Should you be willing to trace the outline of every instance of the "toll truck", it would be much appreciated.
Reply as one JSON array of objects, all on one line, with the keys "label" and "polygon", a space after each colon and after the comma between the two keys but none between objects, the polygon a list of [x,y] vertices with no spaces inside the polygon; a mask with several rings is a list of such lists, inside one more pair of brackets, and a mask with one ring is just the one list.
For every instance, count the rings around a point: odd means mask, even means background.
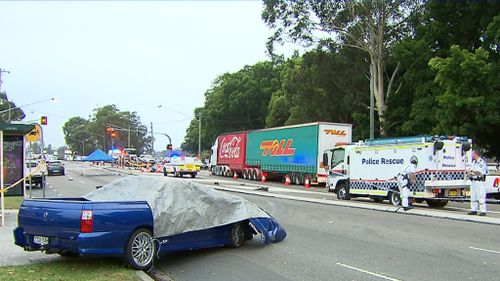
[{"label": "toll truck", "polygon": [[352,134],[352,124],[347,124],[320,122],[311,123],[223,134],[217,138],[212,148],[212,153],[209,168],[213,174],[223,176],[236,176],[254,180],[276,178],[282,179],[286,176],[290,177],[291,182],[297,184],[304,184],[307,176],[312,184],[326,182],[327,172],[322,165],[322,156],[324,151],[333,147],[340,142],[351,142]]},{"label": "toll truck", "polygon": [[410,186],[411,197],[418,202],[425,201],[431,207],[444,207],[451,198],[464,198],[470,187],[470,183],[467,179],[466,168],[471,162],[471,140],[465,137],[444,137],[419,136],[411,137],[380,139],[363,141],[353,144],[340,144],[331,149],[325,151],[323,155],[323,165],[330,171],[327,180],[327,187],[331,192],[335,192],[339,199],[347,200],[353,197],[369,197],[376,201],[388,200],[395,205],[400,205],[399,189],[396,178],[399,172],[409,164],[412,157],[416,157],[418,161],[416,176],[416,183]]}]

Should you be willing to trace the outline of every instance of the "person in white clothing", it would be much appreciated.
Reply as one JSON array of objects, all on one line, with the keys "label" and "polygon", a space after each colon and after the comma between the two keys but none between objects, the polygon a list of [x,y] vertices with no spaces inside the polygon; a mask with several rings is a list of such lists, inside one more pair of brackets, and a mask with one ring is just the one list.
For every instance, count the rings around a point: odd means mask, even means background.
[{"label": "person in white clothing", "polygon": [[470,169],[468,169],[467,173],[471,182],[471,211],[467,214],[472,215],[476,215],[479,209],[480,213],[478,214],[481,216],[486,216],[486,194],[485,179],[488,172],[488,168],[486,162],[482,159],[480,153],[477,151],[473,151],[473,159],[472,165]]},{"label": "person in white clothing", "polygon": [[397,176],[398,184],[400,188],[402,203],[401,201],[402,206],[405,211],[412,209],[413,207],[409,205],[409,200],[410,190],[409,188],[411,184],[415,184],[416,180],[416,176],[415,174],[418,161],[417,157],[413,156],[410,161],[410,164],[403,169]]}]

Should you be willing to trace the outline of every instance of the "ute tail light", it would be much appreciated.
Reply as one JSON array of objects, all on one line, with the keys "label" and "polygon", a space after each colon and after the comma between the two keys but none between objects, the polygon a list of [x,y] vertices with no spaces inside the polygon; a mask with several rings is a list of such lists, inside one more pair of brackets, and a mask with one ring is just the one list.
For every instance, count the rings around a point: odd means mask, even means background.
[{"label": "ute tail light", "polygon": [[440,193],[440,189],[432,189],[432,193],[436,193],[434,194]]},{"label": "ute tail light", "polygon": [[499,187],[500,183],[500,178],[496,177],[498,178],[495,178],[493,186],[495,187]]},{"label": "ute tail light", "polygon": [[91,210],[82,210],[80,224],[80,232],[83,233],[89,233],[93,232],[93,211]]}]

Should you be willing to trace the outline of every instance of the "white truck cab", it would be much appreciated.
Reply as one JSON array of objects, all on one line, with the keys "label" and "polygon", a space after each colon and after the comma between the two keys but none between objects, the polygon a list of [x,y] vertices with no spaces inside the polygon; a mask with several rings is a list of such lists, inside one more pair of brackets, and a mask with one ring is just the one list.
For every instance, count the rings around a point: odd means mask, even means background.
[{"label": "white truck cab", "polygon": [[324,165],[328,171],[327,187],[331,192],[335,192],[339,199],[347,200],[353,197],[369,197],[376,201],[388,200],[395,205],[400,205],[399,190],[396,179],[399,172],[409,165],[411,157],[416,157],[418,161],[416,176],[416,183],[410,186],[411,196],[418,202],[426,201],[430,207],[444,207],[450,198],[464,198],[471,185],[466,176],[466,167],[471,161],[471,140],[464,137],[440,137],[420,136],[418,137],[408,137],[381,139],[363,141],[353,144],[341,144],[330,150],[325,151],[323,158]]}]

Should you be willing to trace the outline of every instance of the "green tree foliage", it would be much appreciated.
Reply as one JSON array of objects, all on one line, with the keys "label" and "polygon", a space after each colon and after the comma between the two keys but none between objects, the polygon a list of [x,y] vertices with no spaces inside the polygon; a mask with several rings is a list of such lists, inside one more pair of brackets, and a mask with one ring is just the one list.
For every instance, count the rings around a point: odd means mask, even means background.
[{"label": "green tree foliage", "polygon": [[25,118],[25,114],[22,109],[18,108],[16,108],[16,104],[8,99],[7,94],[4,92],[0,92],[0,111],[7,111],[0,114],[0,122],[4,122],[19,121]]},{"label": "green tree foliage", "polygon": [[431,70],[428,63],[434,57],[449,57],[451,45],[457,45],[461,48],[473,51],[485,42],[485,33],[493,18],[500,13],[500,4],[496,1],[429,1],[424,7],[423,13],[411,18],[410,23],[413,27],[414,33],[395,43],[391,49],[390,61],[392,65],[400,62],[402,75],[396,79],[395,84],[396,93],[389,98],[385,128],[389,135],[403,135],[428,134],[433,131],[437,120],[437,106],[436,99],[444,90],[435,81],[435,72]]},{"label": "green tree foliage", "polygon": [[[282,87],[272,95],[266,122],[267,127],[298,124],[307,122],[322,121],[348,123],[355,123],[354,114],[364,115],[368,114],[369,97],[365,94],[368,90],[368,79],[363,71],[366,67],[366,55],[357,49],[343,48],[339,50],[315,50],[307,53],[302,56],[295,56],[284,63],[281,73]],[[369,137],[358,130],[355,134],[359,138]],[[360,124],[360,129],[364,126]]]},{"label": "green tree foliage", "polygon": [[147,135],[147,127],[141,123],[140,118],[136,112],[121,111],[114,105],[107,105],[102,107],[94,109],[92,115],[88,120],[80,117],[72,117],[63,125],[63,132],[65,136],[65,140],[71,150],[87,154],[98,148],[107,151],[111,145],[111,138],[106,132],[106,127],[111,126],[118,135],[114,143],[115,146],[128,147],[130,135],[130,146],[135,148],[139,152],[151,150],[151,137]]},{"label": "green tree foliage", "polygon": [[[418,13],[423,1],[384,1],[374,0],[370,1],[328,0],[323,1],[311,0],[264,0],[264,9],[262,15],[263,19],[274,32],[268,43],[268,49],[272,52],[274,43],[281,43],[289,40],[309,46],[326,44],[339,44],[343,46],[352,47],[366,52],[369,62],[368,66],[370,81],[374,87],[369,87],[375,97],[380,124],[384,124],[384,115],[387,108],[386,101],[391,94],[393,83],[399,68],[398,66],[392,69],[391,75],[385,77],[388,70],[386,66],[387,50],[394,41],[398,40],[409,31],[407,23],[411,15]],[[384,134],[384,128],[380,127],[381,133]]]},{"label": "green tree foliage", "polygon": [[[250,66],[246,66],[242,69],[234,73],[225,73],[217,78],[210,89],[205,94],[205,102],[203,108],[197,108],[194,113],[196,119],[201,115],[202,125],[202,150],[209,150],[214,140],[220,133],[227,132],[260,128],[265,127],[269,102],[273,93],[280,87],[280,77],[279,72],[281,66],[270,62],[260,62]],[[193,152],[198,152],[198,120],[192,120],[186,131],[186,135],[184,141],[181,146],[183,150]]]},{"label": "green tree foliage", "polygon": [[432,68],[437,70],[436,81],[445,91],[437,99],[437,123],[435,127],[435,133],[448,134],[467,135],[472,137],[479,146],[485,149],[492,155],[500,155],[500,147],[498,147],[498,140],[500,136],[500,79],[500,69],[496,63],[490,61],[488,52],[481,48],[476,49],[474,53],[456,46],[451,46],[451,55],[446,58],[434,58],[429,63]]}]

